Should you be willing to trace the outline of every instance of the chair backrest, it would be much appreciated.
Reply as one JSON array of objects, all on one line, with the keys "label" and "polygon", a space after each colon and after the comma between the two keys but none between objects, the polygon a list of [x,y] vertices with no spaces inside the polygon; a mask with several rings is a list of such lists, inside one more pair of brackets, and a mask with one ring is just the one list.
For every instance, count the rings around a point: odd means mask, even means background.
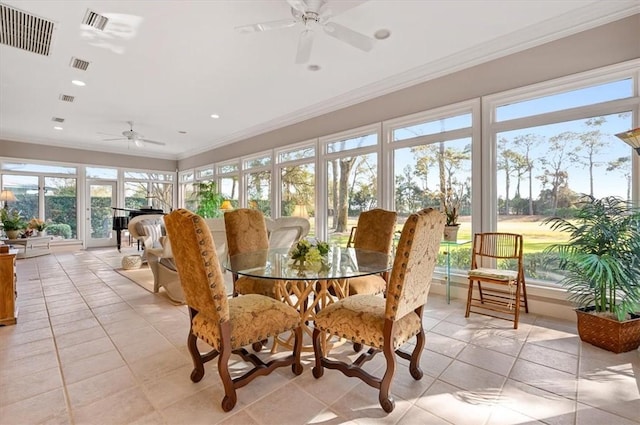
[{"label": "chair backrest", "polygon": [[517,260],[519,270],[522,266],[523,244],[523,238],[520,234],[492,232],[486,233],[475,233],[472,253],[472,268],[485,267],[494,267],[498,266],[494,260]]},{"label": "chair backrest", "polygon": [[396,252],[390,279],[387,286],[387,292],[385,318],[392,320],[397,320],[419,307],[426,304],[433,274],[442,237],[445,223],[445,215],[436,210],[429,208],[410,215],[404,224]]},{"label": "chair backrest", "polygon": [[229,310],[224,282],[211,233],[205,221],[199,216],[185,209],[177,209],[165,217],[165,226],[172,245],[174,259],[187,304],[210,318],[214,324],[229,319]]},{"label": "chair backrest", "polygon": [[347,245],[359,249],[370,250],[385,253],[390,253],[391,251],[397,216],[396,212],[377,208],[363,212],[359,216],[355,232],[353,228]]},{"label": "chair backrest", "polygon": [[268,232],[269,248],[290,248],[293,244],[306,236],[310,229],[310,224],[308,219],[301,217],[280,217],[276,219],[266,218],[265,219]]},{"label": "chair backrest", "polygon": [[228,254],[231,256],[244,253],[269,248],[269,242],[265,219],[261,211],[254,209],[239,209],[231,211],[225,212],[224,217],[227,241]]}]

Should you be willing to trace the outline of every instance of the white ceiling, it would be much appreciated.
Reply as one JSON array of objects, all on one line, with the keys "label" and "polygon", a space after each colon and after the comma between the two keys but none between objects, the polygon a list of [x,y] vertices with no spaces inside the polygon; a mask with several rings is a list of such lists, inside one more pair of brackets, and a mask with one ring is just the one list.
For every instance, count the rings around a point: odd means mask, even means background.
[{"label": "white ceiling", "polygon": [[[368,54],[320,32],[316,37],[309,63],[322,67],[314,72],[294,62],[300,26],[242,35],[236,26],[291,18],[290,5],[284,0],[79,1],[9,0],[1,3],[56,22],[50,56],[40,55],[0,44],[0,139],[172,159],[180,159],[436,77],[640,12],[638,0],[601,1],[579,0],[511,0],[491,1],[469,0],[418,1],[386,0],[355,1],[329,0],[329,7],[336,12],[333,21],[370,36],[378,29],[390,29],[392,37],[378,41]],[[147,138],[166,143],[165,147],[147,144],[141,149],[126,141],[105,142],[102,133],[119,136],[128,126],[127,121],[134,121],[134,129]],[[88,8],[111,18],[103,33],[80,24]],[[86,72],[70,67],[72,56],[91,62]],[[65,118],[61,132],[53,129],[52,117]],[[59,101],[61,93],[76,96],[73,103]],[[87,82],[84,88],[70,84],[74,78]],[[219,120],[209,117],[214,113],[220,114]]]}]

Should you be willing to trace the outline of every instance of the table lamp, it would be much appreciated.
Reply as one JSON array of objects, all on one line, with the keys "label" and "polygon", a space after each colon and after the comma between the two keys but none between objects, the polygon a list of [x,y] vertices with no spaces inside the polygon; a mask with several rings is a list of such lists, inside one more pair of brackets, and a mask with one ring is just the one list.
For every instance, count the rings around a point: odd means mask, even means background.
[{"label": "table lamp", "polygon": [[2,190],[0,193],[0,201],[4,201],[4,209],[8,211],[8,204],[11,200],[11,202],[15,202],[17,200],[14,194],[11,190]]},{"label": "table lamp", "polygon": [[226,211],[233,210],[233,206],[229,200],[224,200],[221,205],[220,209],[224,211]]},{"label": "table lamp", "polygon": [[636,151],[639,156],[640,154],[640,127],[634,129],[620,133],[614,135],[629,145]]}]

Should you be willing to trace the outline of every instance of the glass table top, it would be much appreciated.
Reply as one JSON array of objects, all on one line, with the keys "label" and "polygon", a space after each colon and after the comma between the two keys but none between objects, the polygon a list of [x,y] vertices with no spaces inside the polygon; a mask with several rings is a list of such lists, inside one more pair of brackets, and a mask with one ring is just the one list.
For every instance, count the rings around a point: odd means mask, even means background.
[{"label": "glass table top", "polygon": [[224,264],[225,269],[240,275],[266,279],[306,280],[342,279],[379,273],[389,270],[392,266],[391,256],[380,252],[340,247],[331,247],[326,259],[326,267],[321,268],[319,264],[306,264],[302,267],[290,258],[289,249],[276,249],[262,250],[236,255],[229,258]]}]

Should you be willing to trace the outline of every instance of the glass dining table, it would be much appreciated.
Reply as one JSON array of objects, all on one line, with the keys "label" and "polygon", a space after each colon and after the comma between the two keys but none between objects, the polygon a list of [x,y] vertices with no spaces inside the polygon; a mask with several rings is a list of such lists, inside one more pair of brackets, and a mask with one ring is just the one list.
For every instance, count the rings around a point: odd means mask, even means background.
[{"label": "glass dining table", "polygon": [[[348,279],[356,277],[382,273],[392,268],[392,257],[384,253],[345,247],[332,246],[323,264],[297,264],[290,258],[289,249],[285,248],[262,250],[231,256],[224,264],[225,269],[237,275],[269,280],[273,281],[277,298],[300,311],[304,332],[311,337],[313,329],[311,325],[318,311],[336,300],[349,295]],[[291,345],[287,340],[278,339],[277,343],[287,346]],[[312,347],[308,344],[302,346],[305,351],[312,351]]]}]

